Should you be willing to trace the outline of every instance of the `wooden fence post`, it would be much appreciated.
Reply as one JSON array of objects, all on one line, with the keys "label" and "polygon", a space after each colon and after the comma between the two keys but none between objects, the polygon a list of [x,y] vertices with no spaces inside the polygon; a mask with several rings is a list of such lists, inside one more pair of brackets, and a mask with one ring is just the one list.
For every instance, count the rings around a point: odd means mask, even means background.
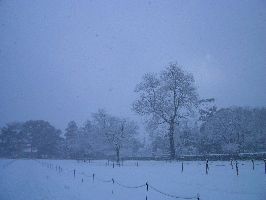
[{"label": "wooden fence post", "polygon": [[237,177],[239,174],[238,165],[238,161],[236,161],[236,167]]},{"label": "wooden fence post", "polygon": [[148,193],[149,187],[148,182],[146,182],[146,200],[148,200]]}]

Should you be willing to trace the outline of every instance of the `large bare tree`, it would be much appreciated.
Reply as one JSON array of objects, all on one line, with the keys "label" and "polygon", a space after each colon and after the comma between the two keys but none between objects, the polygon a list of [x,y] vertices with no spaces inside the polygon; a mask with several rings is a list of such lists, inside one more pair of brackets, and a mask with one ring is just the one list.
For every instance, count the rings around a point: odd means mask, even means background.
[{"label": "large bare tree", "polygon": [[147,116],[151,120],[155,121],[159,124],[166,124],[168,128],[168,136],[170,145],[170,155],[171,159],[175,159],[175,150],[174,137],[175,129],[178,125],[181,120],[188,117],[192,112],[193,108],[198,104],[198,95],[194,83],[194,79],[192,75],[184,71],[178,64],[174,63],[169,65],[165,70],[161,71],[159,75],[158,74],[150,73],[145,74],[142,81],[136,87],[135,91],[138,95],[138,99],[133,103],[133,109],[139,114],[143,116]]}]

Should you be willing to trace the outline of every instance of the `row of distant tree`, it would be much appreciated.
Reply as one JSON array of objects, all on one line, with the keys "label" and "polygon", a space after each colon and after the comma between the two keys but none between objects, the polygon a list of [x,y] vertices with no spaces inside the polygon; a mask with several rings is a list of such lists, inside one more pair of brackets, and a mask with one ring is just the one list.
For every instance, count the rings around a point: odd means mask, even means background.
[{"label": "row of distant tree", "polygon": [[142,80],[136,87],[137,98],[133,104],[133,110],[145,119],[145,125],[148,136],[144,139],[138,135],[138,127],[135,121],[125,118],[121,118],[110,115],[103,110],[100,110],[92,115],[91,119],[86,122],[80,127],[73,121],[69,122],[64,133],[47,122],[40,120],[21,123],[10,123],[1,129],[0,138],[0,155],[7,157],[20,157],[25,156],[67,158],[92,158],[115,157],[119,163],[121,155],[123,156],[168,156],[173,159],[178,155],[190,154],[256,152],[261,151],[266,151],[266,108],[260,108],[252,109],[240,107],[217,109],[214,103],[214,99],[201,99],[198,94],[193,75],[183,70],[178,64],[174,63],[167,67],[158,74],[154,73],[148,73],[144,75]]},{"label": "row of distant tree", "polygon": [[[243,153],[266,152],[266,108],[254,108],[233,107],[229,108],[223,108],[218,110],[214,110],[208,117],[203,120],[191,121],[186,120],[180,123],[176,129],[175,138],[176,149],[175,147],[176,154],[181,155],[216,154],[232,154]],[[160,155],[160,156],[169,154],[169,139],[163,130],[157,129],[148,129],[152,139],[152,145],[150,146],[152,155]]]},{"label": "row of distant tree", "polygon": [[[49,122],[41,120],[32,120],[21,123],[17,122],[9,123],[5,126],[1,128],[0,141],[0,155],[3,157],[36,157],[88,159],[89,158],[116,158],[118,162],[122,153],[122,157],[161,156],[169,155],[169,139],[165,133],[163,128],[154,127],[150,123],[147,127],[147,132],[149,133],[148,142],[139,136],[137,123],[128,119],[123,119],[112,116],[101,110],[100,110],[92,116],[92,120],[88,120],[79,128],[74,120],[69,122],[64,132],[52,126]],[[217,111],[215,110],[203,121],[192,121],[183,120],[176,129],[174,140],[175,142],[175,150],[177,155],[207,154],[210,153],[226,153],[231,154],[249,152],[266,152],[266,108],[256,109],[243,108],[239,107],[234,107],[230,108],[224,108]]]},{"label": "row of distant tree", "polygon": [[119,163],[121,151],[123,151],[123,154],[129,156],[137,156],[137,152],[143,145],[136,139],[138,127],[135,122],[125,118],[120,118],[109,115],[104,110],[100,110],[92,115],[92,119],[85,122],[83,126],[78,127],[75,121],[70,121],[67,126],[63,134],[61,130],[54,128],[49,122],[41,120],[32,120],[21,123],[17,122],[9,123],[1,129],[0,140],[0,155],[4,157],[21,157],[64,158],[83,159],[94,158],[115,157]]}]

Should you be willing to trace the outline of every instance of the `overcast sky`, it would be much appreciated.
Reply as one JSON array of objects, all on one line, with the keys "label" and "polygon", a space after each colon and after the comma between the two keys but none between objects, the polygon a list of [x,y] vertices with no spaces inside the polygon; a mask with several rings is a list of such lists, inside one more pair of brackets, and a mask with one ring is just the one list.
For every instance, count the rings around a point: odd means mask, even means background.
[{"label": "overcast sky", "polygon": [[69,120],[76,120],[79,124],[89,118],[91,112],[95,112],[100,108],[104,108],[109,112],[119,116],[136,117],[131,110],[131,105],[135,98],[134,89],[145,72],[159,72],[170,62],[179,62],[188,72],[193,72],[201,97],[215,97],[217,106],[222,107],[237,105],[242,106],[266,106],[266,1],[245,0],[237,1],[151,1],[109,1],[86,0],[82,1],[57,1],[53,0],[37,1],[33,0],[23,1],[0,0],[0,126],[11,121],[23,121],[31,119],[46,119],[59,128],[64,128]]}]

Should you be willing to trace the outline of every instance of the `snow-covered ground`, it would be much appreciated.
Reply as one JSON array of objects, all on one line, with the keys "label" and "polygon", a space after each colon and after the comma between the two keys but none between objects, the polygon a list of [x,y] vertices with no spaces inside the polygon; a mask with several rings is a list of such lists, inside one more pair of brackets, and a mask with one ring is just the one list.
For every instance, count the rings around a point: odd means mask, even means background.
[{"label": "snow-covered ground", "polygon": [[[168,197],[155,190],[158,189],[165,193],[181,197],[195,198],[198,192],[201,200],[253,200],[257,199],[262,200],[266,200],[266,175],[264,172],[264,163],[261,161],[255,161],[255,170],[252,170],[252,165],[251,161],[239,161],[239,176],[236,175],[235,168],[231,168],[230,162],[210,162],[210,169],[208,175],[205,174],[205,162],[199,161],[184,162],[184,171],[181,173],[181,162],[147,161],[138,161],[138,166],[136,166],[136,161],[130,161],[124,162],[124,166],[112,168],[112,165],[106,166],[106,161],[94,161],[87,163],[70,160],[12,160],[2,159],[0,162],[0,199],[3,200],[145,200],[147,194],[148,200],[154,200],[175,199],[172,197]],[[64,169],[61,173],[56,170],[56,166],[60,166]],[[146,181],[148,181],[150,191],[146,191]],[[141,186],[137,188],[127,188],[123,186]],[[94,183],[92,176],[94,172],[95,178]],[[76,172],[75,178],[73,172],[74,168]],[[51,168],[46,164],[52,164]],[[113,185],[112,178],[115,180]]]}]

